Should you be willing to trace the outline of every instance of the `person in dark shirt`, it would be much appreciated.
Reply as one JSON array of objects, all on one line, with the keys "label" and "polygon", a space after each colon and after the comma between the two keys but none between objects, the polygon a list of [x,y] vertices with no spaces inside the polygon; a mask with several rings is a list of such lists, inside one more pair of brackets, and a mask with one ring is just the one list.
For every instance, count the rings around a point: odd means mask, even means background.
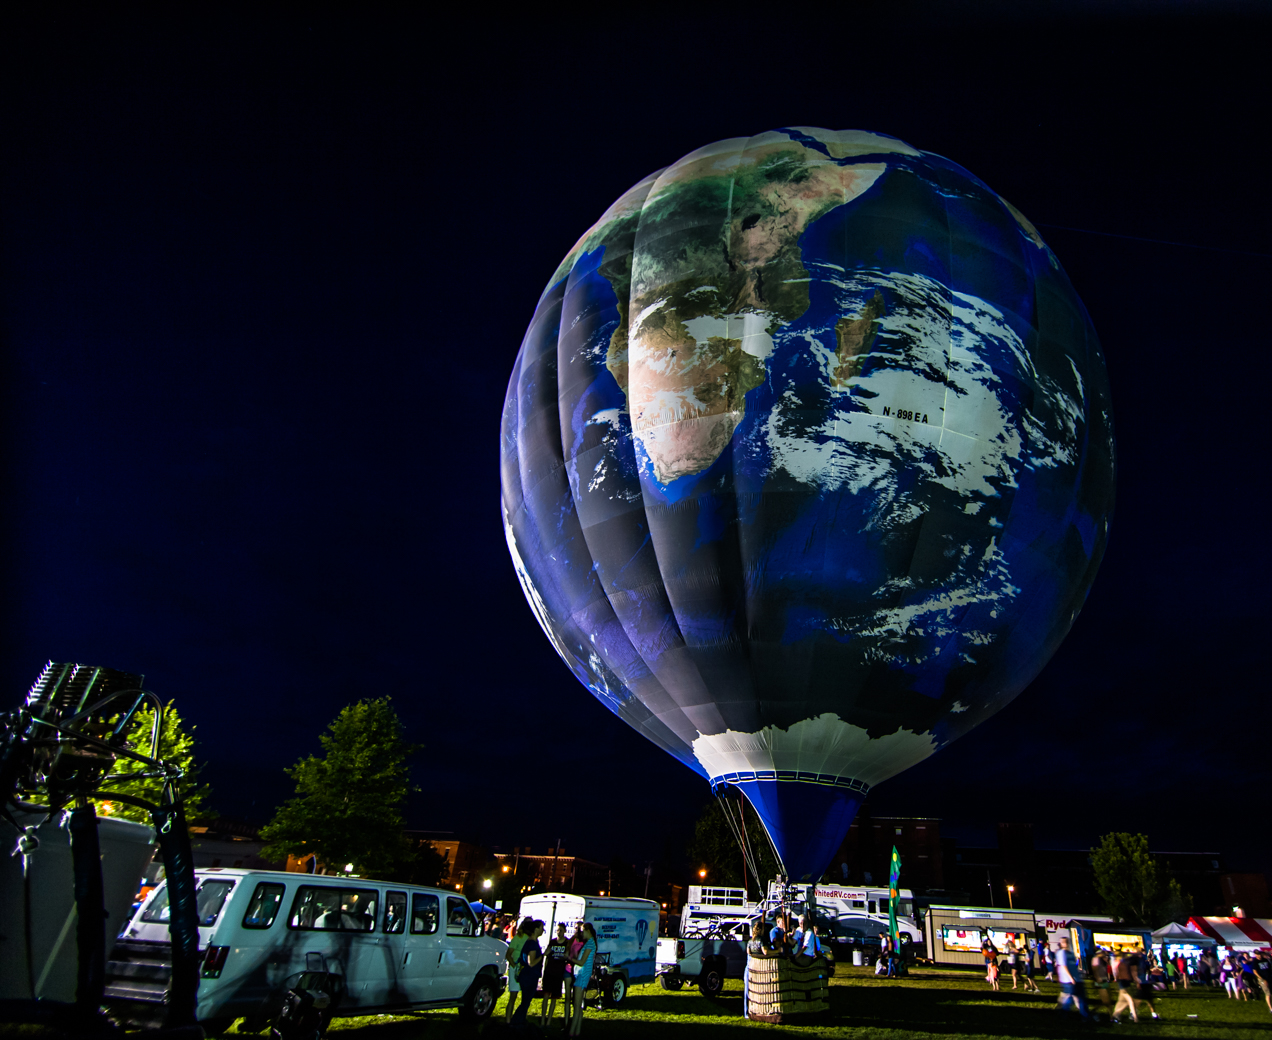
[{"label": "person in dark shirt", "polygon": [[519,957],[520,969],[518,980],[521,996],[520,1003],[514,1013],[511,1024],[514,1029],[524,1031],[527,1027],[527,1010],[536,993],[543,968],[542,949],[538,940],[543,935],[544,927],[543,921],[535,920],[527,933],[527,939],[521,948]]},{"label": "person in dark shirt", "polygon": [[1252,966],[1254,977],[1263,995],[1270,1012],[1272,1012],[1272,956],[1264,949],[1254,955]]},{"label": "person in dark shirt", "polygon": [[558,924],[555,937],[548,942],[545,957],[546,962],[543,969],[542,982],[543,997],[540,1024],[545,1029],[548,1022],[554,1015],[556,1001],[561,998],[567,960],[568,941],[565,924]]}]

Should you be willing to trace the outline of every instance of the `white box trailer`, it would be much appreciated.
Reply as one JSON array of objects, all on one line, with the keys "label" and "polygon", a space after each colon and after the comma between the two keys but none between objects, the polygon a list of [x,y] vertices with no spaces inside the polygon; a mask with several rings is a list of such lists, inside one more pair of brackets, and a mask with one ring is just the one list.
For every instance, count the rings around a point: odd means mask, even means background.
[{"label": "white box trailer", "polygon": [[567,935],[573,934],[575,924],[580,921],[591,923],[597,934],[598,953],[608,954],[607,983],[603,990],[608,1001],[614,1004],[621,1002],[629,985],[654,981],[656,973],[656,949],[660,911],[659,903],[649,899],[590,896],[560,893],[544,893],[527,897],[520,902],[519,919],[530,917],[545,922],[544,945],[555,933],[556,924],[565,924]]},{"label": "white box trailer", "polygon": [[1038,931],[1046,933],[1045,940],[1048,947],[1053,951],[1058,949],[1058,940],[1062,937],[1068,939],[1070,935],[1070,926],[1074,920],[1105,922],[1111,923],[1115,920],[1111,917],[1096,915],[1034,911]]},{"label": "white box trailer", "polygon": [[[469,903],[453,891],[358,878],[244,869],[200,868],[195,871],[201,963],[196,1016],[209,1034],[221,1031],[240,1016],[261,1024],[273,1014],[298,973],[324,971],[342,980],[335,1015],[362,1014],[399,1009],[460,1007],[471,1018],[485,1019],[501,992],[508,944],[480,933]],[[170,969],[167,883],[159,885],[138,909],[110,955],[107,971],[106,1002],[117,1016],[134,1023],[161,1018]]]}]

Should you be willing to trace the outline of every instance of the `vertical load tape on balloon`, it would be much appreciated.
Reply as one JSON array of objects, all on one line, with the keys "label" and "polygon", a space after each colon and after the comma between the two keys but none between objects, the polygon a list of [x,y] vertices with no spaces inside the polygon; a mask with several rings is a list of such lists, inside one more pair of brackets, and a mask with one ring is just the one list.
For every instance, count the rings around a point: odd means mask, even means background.
[{"label": "vertical load tape on balloon", "polygon": [[824,870],[867,791],[954,740],[1012,700],[1048,661],[1082,606],[1106,546],[1114,485],[1112,420],[1104,361],[1089,317],[1052,252],[1021,212],[957,164],[879,133],[789,128],[705,146],[635,184],[583,235],[550,279],[523,339],[506,395],[501,432],[502,508],[509,551],[531,609],[568,668],[612,712],[715,785],[736,785],[755,806],[791,878],[815,878]]}]

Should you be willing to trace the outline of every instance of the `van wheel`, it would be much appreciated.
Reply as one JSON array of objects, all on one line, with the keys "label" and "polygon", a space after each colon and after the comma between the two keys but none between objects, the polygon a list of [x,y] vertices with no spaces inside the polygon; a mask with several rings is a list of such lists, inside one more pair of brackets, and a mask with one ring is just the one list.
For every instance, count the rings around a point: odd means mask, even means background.
[{"label": "van wheel", "polygon": [[498,998],[498,985],[492,976],[483,974],[478,976],[463,999],[460,1009],[461,1015],[468,1020],[481,1022],[489,1019]]},{"label": "van wheel", "polygon": [[719,970],[713,968],[703,971],[698,982],[700,992],[705,996],[710,997],[718,996],[722,992],[724,980],[722,974]]},{"label": "van wheel", "polygon": [[610,978],[606,993],[607,1001],[610,1005],[615,1006],[621,1004],[625,997],[627,992],[627,982],[624,976],[615,974]]},{"label": "van wheel", "polygon": [[678,976],[674,976],[670,974],[659,975],[661,987],[665,990],[674,991],[680,990],[682,986],[682,979]]}]

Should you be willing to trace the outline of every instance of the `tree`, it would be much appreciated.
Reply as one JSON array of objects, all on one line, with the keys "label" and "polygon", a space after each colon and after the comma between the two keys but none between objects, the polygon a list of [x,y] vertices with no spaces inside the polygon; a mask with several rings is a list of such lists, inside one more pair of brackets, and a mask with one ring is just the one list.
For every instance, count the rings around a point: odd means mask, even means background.
[{"label": "tree", "polygon": [[445,880],[449,871],[449,861],[427,840],[404,841],[404,852],[398,862],[389,870],[383,872],[385,879],[413,885],[438,886]]},{"label": "tree", "polygon": [[[706,870],[706,876],[701,882],[712,885],[755,888],[755,877],[744,876],[742,851],[720,798],[706,804],[695,826],[695,834],[687,849],[693,871]],[[761,886],[778,874],[778,865],[769,840],[754,810],[748,806],[744,810],[746,831],[751,853],[756,857]],[[736,822],[738,807],[732,803],[727,810]]]},{"label": "tree", "polygon": [[405,741],[402,725],[387,696],[359,701],[344,708],[320,738],[324,756],[309,756],[285,771],[296,781],[296,795],[282,806],[261,833],[267,844],[263,852],[266,857],[315,856],[325,870],[341,870],[350,862],[359,874],[381,876],[398,873],[411,852],[403,836],[403,808],[409,789],[408,760],[418,747]]},{"label": "tree", "polygon": [[[209,814],[204,805],[210,793],[206,785],[199,785],[197,779],[204,766],[195,761],[193,726],[186,732],[181,717],[170,700],[162,713],[158,758],[175,762],[184,772],[179,784],[187,819]],[[161,804],[163,783],[161,778],[144,778],[140,775],[150,769],[143,762],[120,755],[113,768],[113,772],[124,776],[104,783],[106,797],[94,799],[100,814],[150,824],[152,820],[148,811],[107,797],[112,792],[145,800],[154,804]],[[143,707],[136,712],[124,734],[129,747],[141,754],[151,755],[155,709]]]}]

